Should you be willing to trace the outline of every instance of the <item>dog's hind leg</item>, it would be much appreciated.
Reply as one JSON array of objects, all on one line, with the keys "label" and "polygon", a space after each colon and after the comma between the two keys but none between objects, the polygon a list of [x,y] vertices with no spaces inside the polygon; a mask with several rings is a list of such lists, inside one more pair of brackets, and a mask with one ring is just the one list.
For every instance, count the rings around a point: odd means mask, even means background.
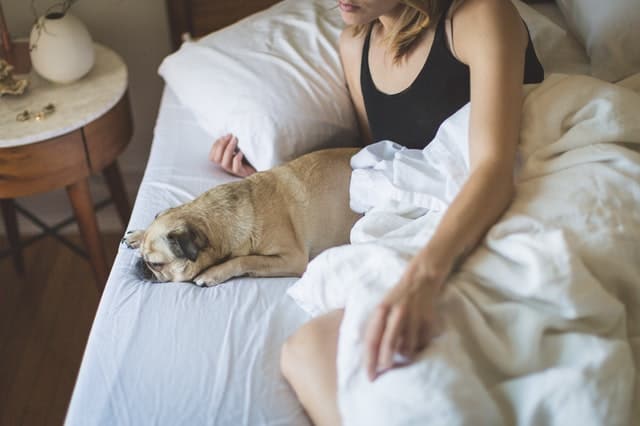
[{"label": "dog's hind leg", "polygon": [[235,277],[246,275],[257,277],[269,277],[300,276],[305,271],[308,261],[307,255],[299,254],[291,254],[289,255],[272,255],[268,256],[260,255],[250,255],[233,258],[221,264],[212,266],[194,278],[194,284],[201,286],[214,286]]}]

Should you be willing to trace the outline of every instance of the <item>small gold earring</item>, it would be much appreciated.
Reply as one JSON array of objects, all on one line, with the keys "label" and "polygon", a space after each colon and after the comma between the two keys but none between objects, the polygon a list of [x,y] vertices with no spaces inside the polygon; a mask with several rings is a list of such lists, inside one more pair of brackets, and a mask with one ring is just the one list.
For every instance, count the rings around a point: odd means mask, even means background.
[{"label": "small gold earring", "polygon": [[40,121],[46,118],[52,114],[56,111],[55,105],[52,103],[48,103],[42,110],[38,112],[34,113],[28,110],[25,110],[17,114],[16,120],[20,122],[24,122],[28,121],[33,118],[37,121]]},{"label": "small gold earring", "polygon": [[29,111],[27,110],[25,110],[17,114],[16,119],[17,121],[22,122],[27,121],[30,119],[31,115]]}]

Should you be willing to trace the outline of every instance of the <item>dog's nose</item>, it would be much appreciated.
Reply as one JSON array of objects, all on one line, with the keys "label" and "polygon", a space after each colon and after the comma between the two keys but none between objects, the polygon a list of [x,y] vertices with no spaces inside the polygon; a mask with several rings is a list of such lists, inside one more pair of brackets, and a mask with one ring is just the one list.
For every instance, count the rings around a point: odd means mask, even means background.
[{"label": "dog's nose", "polygon": [[160,282],[156,278],[153,273],[146,264],[143,259],[139,259],[137,263],[135,268],[138,279],[147,281],[156,282]]}]

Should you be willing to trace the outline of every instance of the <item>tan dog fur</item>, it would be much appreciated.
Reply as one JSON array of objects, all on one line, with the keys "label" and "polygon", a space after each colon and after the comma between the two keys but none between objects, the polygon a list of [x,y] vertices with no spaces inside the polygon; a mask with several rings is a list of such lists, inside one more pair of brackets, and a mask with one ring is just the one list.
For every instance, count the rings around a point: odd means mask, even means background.
[{"label": "tan dog fur", "polygon": [[245,275],[265,277],[282,276],[299,276],[305,271],[308,260],[329,247],[348,243],[351,227],[360,216],[349,209],[350,158],[358,151],[355,147],[323,150],[311,153],[271,170],[254,174],[243,180],[217,186],[188,203],[161,213],[145,231],[129,231],[122,241],[132,248],[138,248],[147,266],[159,281],[192,281],[201,286],[217,285],[233,277]]}]

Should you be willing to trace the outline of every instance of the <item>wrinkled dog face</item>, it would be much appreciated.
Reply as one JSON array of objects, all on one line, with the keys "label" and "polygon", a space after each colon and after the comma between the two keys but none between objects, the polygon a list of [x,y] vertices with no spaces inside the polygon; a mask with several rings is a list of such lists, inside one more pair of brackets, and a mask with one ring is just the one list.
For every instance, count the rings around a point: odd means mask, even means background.
[{"label": "wrinkled dog face", "polygon": [[122,241],[130,248],[139,249],[141,260],[140,268],[143,278],[162,282],[175,281],[173,282],[191,281],[201,270],[206,262],[200,255],[202,251],[208,244],[207,238],[184,221],[170,214],[160,214],[146,231],[128,231]]}]

